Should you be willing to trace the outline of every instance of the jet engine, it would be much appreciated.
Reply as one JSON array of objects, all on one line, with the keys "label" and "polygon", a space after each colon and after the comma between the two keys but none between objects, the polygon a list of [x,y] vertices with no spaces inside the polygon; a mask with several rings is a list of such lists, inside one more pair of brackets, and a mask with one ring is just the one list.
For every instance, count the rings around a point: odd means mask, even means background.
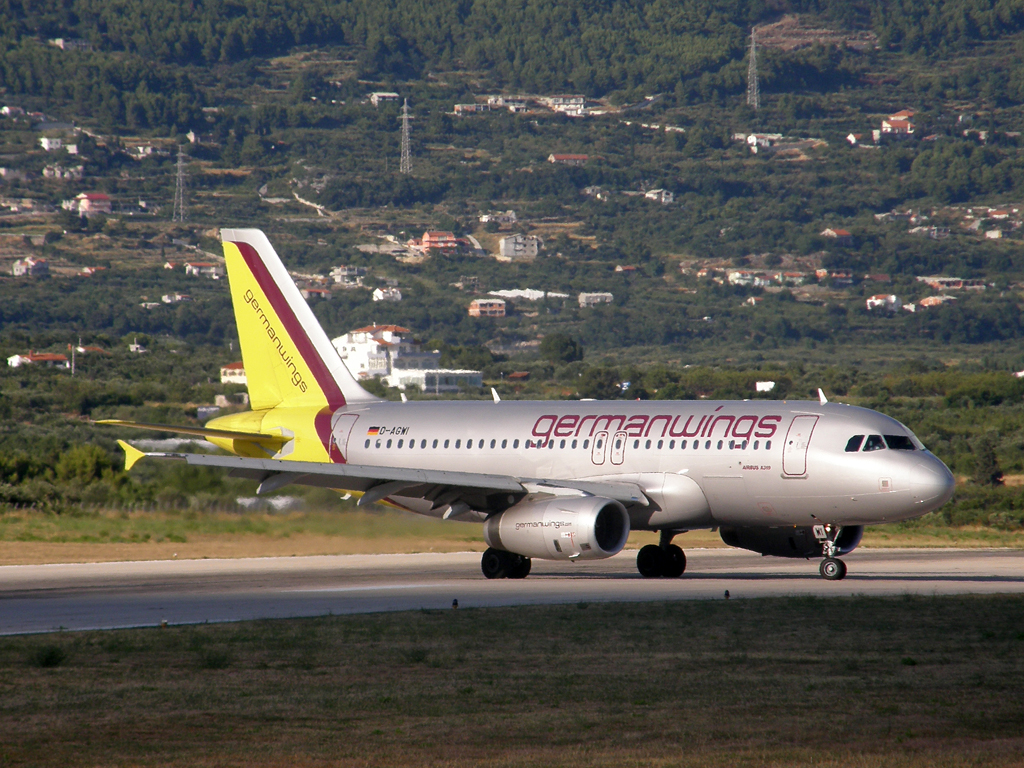
[{"label": "jet engine", "polygon": [[[815,538],[812,527],[758,527],[721,527],[720,532],[721,539],[729,546],[746,549],[765,555],[795,558],[809,558],[822,556],[822,542]],[[858,546],[863,536],[863,526],[848,526],[842,528],[836,541],[838,554],[848,554]]]},{"label": "jet engine", "polygon": [[608,558],[620,552],[626,543],[630,530],[629,517],[623,505],[617,501],[599,497],[572,497],[533,502],[523,502],[488,518],[484,524],[484,538],[490,547],[532,558],[559,560],[587,560]]}]

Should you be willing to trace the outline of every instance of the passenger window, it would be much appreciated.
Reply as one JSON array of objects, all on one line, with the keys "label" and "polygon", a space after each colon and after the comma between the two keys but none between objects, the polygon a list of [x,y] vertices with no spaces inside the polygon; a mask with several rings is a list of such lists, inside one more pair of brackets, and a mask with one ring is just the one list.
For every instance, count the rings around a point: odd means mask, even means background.
[{"label": "passenger window", "polygon": [[370,446],[370,442],[372,442],[368,439],[366,439],[364,446],[364,448],[369,448]]},{"label": "passenger window", "polygon": [[404,444],[404,440],[400,439],[397,444],[397,448],[402,448]]},{"label": "passenger window", "polygon": [[553,440],[548,440],[547,445],[548,449],[554,449],[555,445]]},{"label": "passenger window", "polygon": [[915,446],[909,437],[904,435],[885,435],[884,438],[889,449],[894,450],[898,450],[911,451],[915,450]]},{"label": "passenger window", "polygon": [[[634,449],[637,449],[639,446],[639,440],[635,440],[634,443]],[[615,446],[618,447],[618,445]]]},{"label": "passenger window", "polygon": [[[472,450],[473,446],[473,441],[471,440],[467,440],[467,450]],[[481,443],[480,447],[482,447],[482,440]]]},{"label": "passenger window", "polygon": [[662,450],[664,441],[663,440],[659,440],[657,444],[657,448]]},{"label": "passenger window", "polygon": [[438,441],[437,439],[433,439],[432,444],[432,448],[435,449],[438,447]]},{"label": "passenger window", "polygon": [[443,447],[446,449],[448,449],[450,444],[450,440],[446,439],[444,442]]},{"label": "passenger window", "polygon": [[867,452],[885,449],[885,444],[881,435],[869,435],[864,443],[863,451]]},{"label": "passenger window", "polygon": [[410,439],[409,444],[410,449],[414,449],[416,446],[416,442],[415,440],[411,440]]},{"label": "passenger window", "polygon": [[758,450],[759,448],[759,441],[755,440],[753,444],[753,448],[754,450]]},{"label": "passenger window", "polygon": [[681,442],[680,440],[680,449],[684,451],[687,447],[687,442],[686,440],[682,440]]},{"label": "passenger window", "polygon": [[721,440],[719,440],[717,444],[717,449],[720,450],[723,448],[723,441]]},{"label": "passenger window", "polygon": [[711,441],[709,440],[707,440],[705,444],[705,449],[708,450],[711,448]]},{"label": "passenger window", "polygon": [[392,446],[392,442],[394,442],[390,439],[388,439],[386,444],[386,448],[390,449]]},{"label": "passenger window", "polygon": [[375,442],[375,447],[379,449],[381,446],[381,440],[379,439],[378,438]]},{"label": "passenger window", "polygon": [[578,441],[574,439],[571,443],[571,448],[576,450]]},{"label": "passenger window", "polygon": [[597,442],[597,448],[600,449],[603,447],[603,440],[599,439]]},{"label": "passenger window", "polygon": [[589,448],[589,440],[584,440],[582,448],[587,449]]},{"label": "passenger window", "polygon": [[731,450],[735,448],[735,442],[734,440],[730,440],[729,443],[729,449]]},{"label": "passenger window", "polygon": [[501,443],[501,448],[503,449],[507,448],[508,441],[506,440],[508,439],[503,439]]},{"label": "passenger window", "polygon": [[455,448],[457,449],[461,448],[461,439],[457,439],[455,443]]},{"label": "passenger window", "polygon": [[741,444],[741,448],[742,450],[746,450],[747,446],[747,440],[743,440]]},{"label": "passenger window", "polygon": [[559,447],[560,449],[564,449],[566,444],[566,442],[564,439],[560,441]]},{"label": "passenger window", "polygon": [[516,438],[513,442],[513,447],[514,449],[518,449],[519,445],[519,440],[517,439]]},{"label": "passenger window", "polygon": [[496,444],[496,440],[494,439],[492,439],[490,443],[490,448],[493,449],[495,448]]},{"label": "passenger window", "polygon": [[647,440],[645,444],[645,448],[648,449],[652,448],[651,447],[651,441],[649,440]]},{"label": "passenger window", "polygon": [[850,438],[845,448],[845,452],[855,452],[859,451],[865,436],[863,435],[855,435]]},{"label": "passenger window", "polygon": [[[423,439],[420,446],[421,450],[426,448],[427,440]],[[436,446],[436,439],[434,442],[435,448]]]},{"label": "passenger window", "polygon": [[772,446],[771,440],[767,440],[765,446],[765,450],[771,450],[771,444]]},{"label": "passenger window", "polygon": [[673,440],[672,439],[669,443],[669,449],[674,449],[675,447],[675,441]]}]

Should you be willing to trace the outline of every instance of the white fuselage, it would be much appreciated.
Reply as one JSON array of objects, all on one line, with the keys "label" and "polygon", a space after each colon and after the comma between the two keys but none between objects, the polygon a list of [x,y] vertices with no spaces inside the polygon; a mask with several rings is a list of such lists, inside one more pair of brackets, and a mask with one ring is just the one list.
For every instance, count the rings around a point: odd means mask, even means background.
[{"label": "white fuselage", "polygon": [[[629,511],[633,529],[687,529],[720,526],[862,525],[910,519],[936,509],[950,498],[954,483],[950,471],[899,422],[875,411],[838,404],[766,401],[576,401],[420,402],[349,405],[333,414],[333,440],[348,464],[446,470],[514,476],[523,480],[588,480],[636,484],[653,503]],[[427,501],[394,497],[394,501],[423,514],[438,514]],[[857,450],[847,450],[854,436],[864,436]]]}]

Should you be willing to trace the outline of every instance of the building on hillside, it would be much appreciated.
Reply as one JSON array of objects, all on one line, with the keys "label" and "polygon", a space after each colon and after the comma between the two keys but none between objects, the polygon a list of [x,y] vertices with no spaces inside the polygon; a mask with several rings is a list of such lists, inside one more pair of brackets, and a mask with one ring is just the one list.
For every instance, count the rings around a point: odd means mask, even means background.
[{"label": "building on hillside", "polygon": [[363,279],[369,270],[365,267],[361,267],[346,265],[342,265],[335,268],[330,271],[330,276],[335,284],[339,284],[347,288],[352,287],[361,287],[363,284]]},{"label": "building on hillside", "polygon": [[845,229],[835,228],[827,228],[820,233],[821,236],[834,240],[837,245],[844,246],[849,246],[853,244],[853,238],[851,233]]},{"label": "building on hillside", "polygon": [[517,217],[514,210],[508,210],[504,212],[493,212],[479,215],[479,221],[484,224],[493,223],[509,225],[517,223]]},{"label": "building on hillside", "polygon": [[553,154],[548,155],[547,162],[555,164],[562,164],[572,166],[580,166],[585,165],[589,158],[586,154]]},{"label": "building on hillside", "polygon": [[501,299],[476,299],[471,302],[468,309],[468,315],[471,317],[493,317],[498,318],[506,316],[506,302]]},{"label": "building on hillside", "polygon": [[378,302],[400,302],[402,299],[402,294],[399,288],[395,287],[378,287],[373,291],[372,296],[373,301]]},{"label": "building on hillside", "polygon": [[493,107],[489,104],[477,103],[465,103],[463,104],[455,104],[453,110],[456,115],[460,115],[478,113],[486,113],[491,111]]},{"label": "building on hillside", "polygon": [[38,353],[30,350],[27,355],[17,354],[8,358],[8,365],[13,368],[17,368],[26,365],[40,365],[46,367],[70,368],[70,364],[67,357],[63,354],[45,353]]},{"label": "building on hillside", "polygon": [[104,193],[91,192],[89,193],[81,193],[71,200],[62,201],[62,208],[77,213],[81,216],[89,217],[99,214],[112,214],[112,202],[109,196]]},{"label": "building on hillside", "polygon": [[86,52],[94,50],[92,45],[88,40],[65,38],[56,38],[48,40],[49,45],[56,47],[64,51],[82,51]]},{"label": "building on hillside", "polygon": [[62,180],[81,180],[84,176],[84,166],[80,165],[70,168],[66,168],[60,165],[49,165],[43,168],[42,174],[44,178],[48,178]]},{"label": "building on hillside", "polygon": [[166,304],[170,304],[193,301],[190,295],[177,292],[170,294],[164,294],[161,298],[162,303]]},{"label": "building on hillside", "polygon": [[915,116],[916,112],[912,110],[905,109],[889,115],[889,120],[911,120]]},{"label": "building on hillside", "polygon": [[647,191],[644,195],[646,199],[655,201],[664,204],[669,204],[674,202],[674,194],[670,191],[662,189],[655,189]]},{"label": "building on hillside", "polygon": [[41,137],[39,140],[40,145],[44,151],[56,151],[64,148],[64,143],[62,138],[56,137]]},{"label": "building on hillside", "polygon": [[499,240],[499,252],[501,256],[513,259],[528,258],[536,257],[543,246],[543,240],[537,236],[518,233],[504,237]]},{"label": "building on hillside", "polygon": [[983,279],[972,279],[956,277],[942,276],[918,276],[915,280],[925,283],[935,290],[985,290],[987,287]]},{"label": "building on hillside", "polygon": [[769,286],[771,282],[767,277],[760,273],[749,270],[730,270],[727,275],[728,284],[740,286],[761,287]]},{"label": "building on hillside", "polygon": [[605,303],[611,303],[614,299],[613,293],[608,292],[581,292],[578,296],[578,303],[581,308],[587,308],[596,306]]},{"label": "building on hillside", "polygon": [[91,277],[97,274],[101,271],[107,268],[103,266],[87,266],[80,269],[79,275],[83,276],[87,276]]},{"label": "building on hillside", "polygon": [[369,99],[373,106],[378,108],[381,104],[396,103],[400,100],[399,94],[394,92],[375,92],[370,94]]},{"label": "building on hillside", "polygon": [[328,289],[316,287],[305,287],[300,289],[301,296],[305,299],[316,299],[329,300],[333,298],[332,292]]},{"label": "building on hillside", "polygon": [[[84,355],[93,354],[98,354],[109,357],[112,356],[110,351],[100,347],[78,344],[73,347],[73,350],[78,354]],[[68,345],[71,350],[73,345]]]},{"label": "building on hillside", "polygon": [[887,120],[883,120],[881,124],[881,133],[888,135],[910,135],[914,133],[914,126],[909,120],[901,119],[891,119]]},{"label": "building on hillside", "polygon": [[558,96],[545,97],[540,100],[554,111],[573,116],[582,116],[585,112],[586,100],[584,96],[580,95],[556,95]]},{"label": "building on hillside", "polygon": [[220,279],[224,274],[224,266],[215,263],[205,262],[186,262],[184,266],[186,276],[205,277],[216,280]]},{"label": "building on hillside", "polygon": [[412,338],[412,330],[396,325],[374,325],[356,329],[333,339],[332,343],[353,375],[362,378],[386,376],[397,370],[414,370],[439,369],[440,351],[424,351],[419,343]]},{"label": "building on hillside", "polygon": [[452,232],[438,231],[425,231],[420,242],[423,249],[428,250],[455,251],[459,246],[459,241]]},{"label": "building on hillside", "polygon": [[882,311],[895,312],[901,308],[902,304],[901,300],[895,295],[891,294],[877,294],[866,299],[866,308],[870,311],[874,311],[878,310]]},{"label": "building on hillside", "polygon": [[39,259],[29,256],[23,259],[15,261],[12,267],[12,276],[44,277],[49,275],[49,263],[44,259]]},{"label": "building on hillside", "polygon": [[220,368],[220,380],[222,384],[234,384],[247,385],[247,381],[246,374],[243,362],[234,362],[225,365]]},{"label": "building on hillside", "polygon": [[137,342],[137,337],[133,337],[133,342],[128,345],[128,350],[133,353],[138,354],[143,354],[149,351],[142,345]]}]

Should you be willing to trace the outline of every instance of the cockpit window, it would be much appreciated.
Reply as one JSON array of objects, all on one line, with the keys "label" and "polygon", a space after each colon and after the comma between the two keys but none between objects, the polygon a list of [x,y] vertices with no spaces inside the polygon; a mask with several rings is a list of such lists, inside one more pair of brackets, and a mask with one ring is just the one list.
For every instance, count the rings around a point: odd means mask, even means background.
[{"label": "cockpit window", "polygon": [[846,452],[857,452],[860,448],[865,436],[863,435],[855,435],[849,439],[845,449]]},{"label": "cockpit window", "polygon": [[880,450],[884,449],[886,447],[881,435],[869,435],[865,441],[863,451],[866,452]]},{"label": "cockpit window", "polygon": [[905,435],[885,435],[885,441],[889,448],[893,450],[900,450],[911,451],[915,450],[915,446],[911,438]]}]

